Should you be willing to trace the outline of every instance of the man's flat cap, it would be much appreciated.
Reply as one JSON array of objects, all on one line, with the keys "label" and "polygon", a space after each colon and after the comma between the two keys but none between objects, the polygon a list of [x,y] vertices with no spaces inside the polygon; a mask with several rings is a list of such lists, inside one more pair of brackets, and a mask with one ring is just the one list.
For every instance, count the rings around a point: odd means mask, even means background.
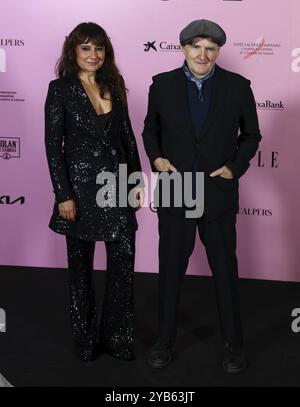
[{"label": "man's flat cap", "polygon": [[180,44],[183,45],[190,40],[196,37],[205,36],[209,37],[220,46],[224,45],[226,41],[226,35],[223,29],[217,24],[211,21],[203,19],[193,21],[189,24],[181,31],[180,36]]}]

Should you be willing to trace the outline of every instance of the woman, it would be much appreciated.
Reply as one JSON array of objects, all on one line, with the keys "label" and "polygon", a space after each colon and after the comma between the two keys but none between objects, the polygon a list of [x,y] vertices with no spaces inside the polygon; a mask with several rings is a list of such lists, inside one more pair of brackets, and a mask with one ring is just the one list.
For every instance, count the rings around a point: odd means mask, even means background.
[{"label": "woman", "polygon": [[[95,23],[82,23],[77,26],[65,40],[62,55],[57,65],[58,79],[50,82],[45,108],[45,144],[50,173],[55,195],[55,204],[49,227],[56,232],[66,235],[70,281],[70,313],[76,353],[82,360],[89,361],[94,360],[100,342],[101,349],[120,359],[134,360],[133,343],[133,280],[135,249],[135,233],[137,226],[134,208],[100,205],[96,197],[100,187],[96,182],[97,176],[105,171],[114,174],[119,182],[119,164],[127,164],[128,172],[141,171],[139,156],[127,109],[125,84],[115,64],[112,45],[105,31]],[[101,322],[99,328],[95,303],[92,271],[95,241],[105,241],[107,255],[107,277]],[[118,198],[118,190],[115,185],[106,186],[106,198]],[[136,187],[133,192],[140,207],[143,203],[143,189]]]}]

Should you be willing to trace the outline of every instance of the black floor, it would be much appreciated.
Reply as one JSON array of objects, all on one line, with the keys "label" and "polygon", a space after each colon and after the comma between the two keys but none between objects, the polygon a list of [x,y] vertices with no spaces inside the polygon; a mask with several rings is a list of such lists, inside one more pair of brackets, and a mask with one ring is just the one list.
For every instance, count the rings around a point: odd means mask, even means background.
[{"label": "black floor", "polygon": [[[246,349],[250,364],[247,370],[236,376],[226,375],[219,366],[222,356],[222,342],[220,337],[212,278],[208,277],[186,276],[182,293],[178,340],[178,350],[174,362],[164,370],[154,370],[148,366],[145,360],[145,351],[150,347],[156,336],[156,299],[157,275],[153,274],[136,273],[135,283],[136,341],[137,360],[130,362],[119,361],[105,354],[91,364],[86,364],[76,359],[72,352],[72,339],[70,330],[68,310],[68,279],[67,270],[8,267],[0,266],[0,307],[6,311],[6,333],[0,333],[0,372],[13,386],[173,386],[300,386],[300,333],[293,333],[291,327],[292,319],[291,313],[294,308],[300,308],[300,283],[292,283],[250,280],[241,280],[242,314],[243,314]],[[95,278],[100,311],[101,301],[105,279],[105,273],[96,271]]]}]

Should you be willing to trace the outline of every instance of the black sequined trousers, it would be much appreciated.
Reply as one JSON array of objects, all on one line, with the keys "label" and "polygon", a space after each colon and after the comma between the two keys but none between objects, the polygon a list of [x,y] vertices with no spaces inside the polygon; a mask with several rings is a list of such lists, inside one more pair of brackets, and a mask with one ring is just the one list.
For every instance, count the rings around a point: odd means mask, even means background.
[{"label": "black sequined trousers", "polygon": [[133,325],[133,282],[135,251],[135,233],[129,233],[118,241],[105,241],[107,256],[107,272],[102,314],[99,325],[96,307],[93,273],[95,242],[80,240],[71,236],[66,236],[67,242],[69,277],[70,275],[70,312],[72,329],[76,345],[88,353],[94,351],[99,343],[107,348],[117,357],[122,357],[122,352],[132,351],[134,330]]}]

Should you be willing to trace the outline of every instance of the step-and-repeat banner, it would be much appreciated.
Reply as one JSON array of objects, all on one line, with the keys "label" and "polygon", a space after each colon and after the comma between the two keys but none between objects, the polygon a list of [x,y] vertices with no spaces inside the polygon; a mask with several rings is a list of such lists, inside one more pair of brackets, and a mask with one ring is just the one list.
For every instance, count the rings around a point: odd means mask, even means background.
[{"label": "step-and-repeat banner", "polygon": [[[220,66],[249,78],[255,95],[263,140],[249,170],[240,180],[240,212],[238,216],[238,254],[241,277],[281,280],[300,281],[299,255],[300,205],[299,159],[300,133],[300,0],[87,0],[83,2],[71,0],[11,0],[2,2],[0,14],[0,255],[0,264],[5,265],[48,267],[66,267],[66,248],[64,236],[57,235],[47,228],[53,204],[53,196],[44,149],[44,126],[43,109],[49,81],[54,79],[54,66],[60,54],[65,36],[80,22],[94,21],[105,28],[115,48],[117,62],[129,90],[129,107],[144,171],[150,175],[150,168],[143,146],[141,136],[147,105],[148,89],[154,74],[174,69],[183,63],[178,36],[182,28],[192,20],[206,18],[219,23],[227,33],[227,44],[222,48],[218,62]],[[136,271],[158,272],[157,247],[158,243],[157,216],[153,209],[146,207],[138,211],[139,229],[137,235]],[[202,245],[198,240],[187,271],[191,274],[210,274]],[[103,242],[98,242],[95,267],[103,270],[107,264]]]}]

